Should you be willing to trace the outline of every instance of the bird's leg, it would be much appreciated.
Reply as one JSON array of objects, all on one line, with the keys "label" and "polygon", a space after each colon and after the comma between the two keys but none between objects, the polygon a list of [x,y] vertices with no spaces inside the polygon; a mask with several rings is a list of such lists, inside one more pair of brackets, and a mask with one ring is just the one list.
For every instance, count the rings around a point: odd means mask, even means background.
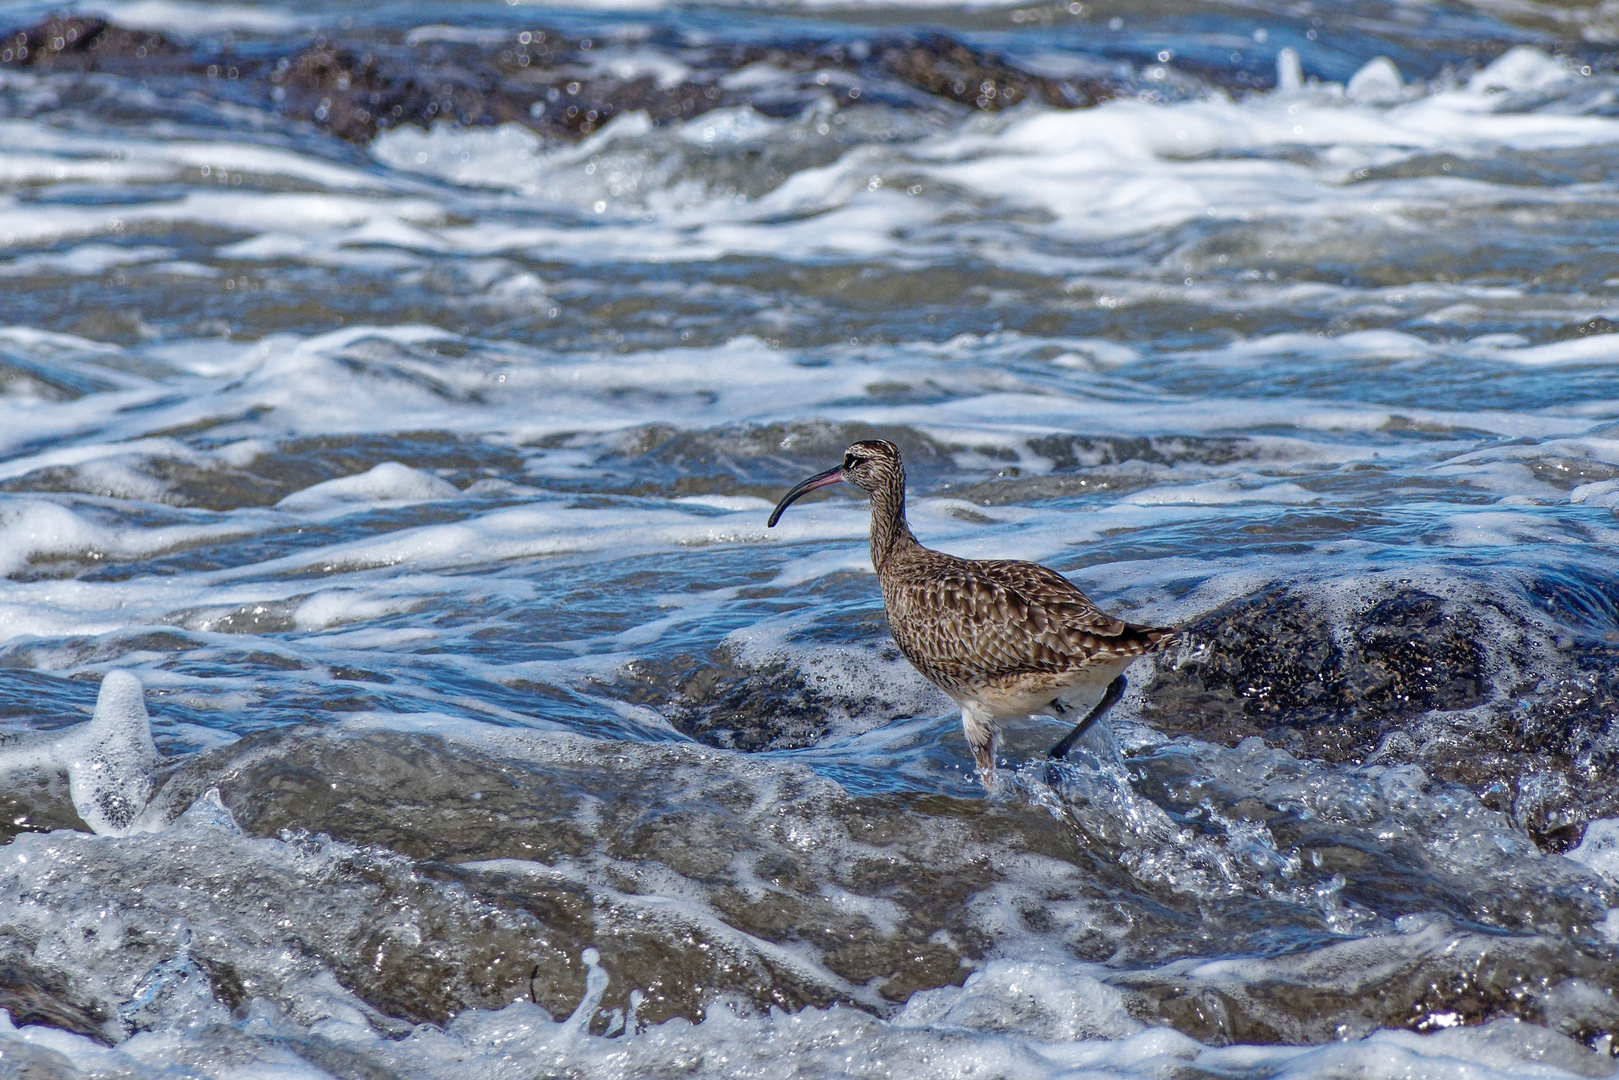
[{"label": "bird's leg", "polygon": [[1122,674],[1109,684],[1102,698],[1076,726],[1047,753],[1050,759],[1063,759],[1073,746],[1120,698],[1127,686],[1126,677]]},{"label": "bird's leg", "polygon": [[964,705],[962,711],[962,723],[968,745],[974,753],[979,773],[988,789],[995,772],[995,759],[994,754],[997,731],[992,717],[971,705]]}]

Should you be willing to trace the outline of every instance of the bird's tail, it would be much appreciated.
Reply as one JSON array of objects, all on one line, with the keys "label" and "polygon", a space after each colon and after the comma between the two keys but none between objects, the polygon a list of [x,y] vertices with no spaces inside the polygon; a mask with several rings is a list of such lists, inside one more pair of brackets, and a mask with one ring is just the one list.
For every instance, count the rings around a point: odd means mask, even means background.
[{"label": "bird's tail", "polygon": [[1165,627],[1154,627],[1131,624],[1127,624],[1120,638],[1133,644],[1137,655],[1143,655],[1164,650],[1179,643],[1184,632],[1179,628]]}]

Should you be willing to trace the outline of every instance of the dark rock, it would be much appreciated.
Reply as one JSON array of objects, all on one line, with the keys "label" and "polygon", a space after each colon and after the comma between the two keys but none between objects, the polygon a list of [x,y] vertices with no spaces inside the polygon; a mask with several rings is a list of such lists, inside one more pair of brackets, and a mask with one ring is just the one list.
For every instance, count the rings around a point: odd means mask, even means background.
[{"label": "dark rock", "polygon": [[504,58],[516,55],[509,50],[496,57],[462,52],[435,63],[376,49],[365,50],[322,42],[299,51],[271,72],[272,96],[285,113],[316,124],[349,141],[367,142],[378,130],[408,124],[427,126],[442,120],[472,126],[519,122],[551,137],[572,140],[590,134],[622,112],[644,109],[660,121],[688,116],[713,107],[719,94],[710,87],[680,87],[659,91],[651,78],[624,80],[579,78],[569,71],[517,66]]},{"label": "dark rock", "polygon": [[1306,730],[1318,736],[1311,751],[1337,760],[1370,753],[1391,723],[1435,709],[1464,709],[1483,702],[1487,687],[1486,659],[1476,643],[1481,627],[1467,610],[1419,590],[1400,590],[1353,616],[1354,631],[1346,640],[1331,610],[1288,588],[1277,588],[1233,603],[1194,622],[1187,630],[1203,650],[1190,663],[1160,673],[1151,688],[1150,713],[1175,729],[1229,741],[1283,727]]},{"label": "dark rock", "polygon": [[46,70],[94,70],[107,63],[150,61],[153,65],[180,55],[182,50],[162,35],[119,27],[92,16],[72,16],[58,15],[32,27],[8,32],[0,44],[0,67],[27,67]]},{"label": "dark rock", "polygon": [[938,33],[879,41],[872,50],[880,69],[927,93],[981,111],[999,111],[1031,100],[1066,109],[1092,106],[1117,94],[1118,88],[1093,79],[1077,78],[1058,80],[1036,76],[1009,65],[1003,58],[978,50]]},{"label": "dark rock", "polygon": [[71,1031],[105,1045],[111,1045],[114,1041],[108,1030],[109,1015],[99,1004],[79,1000],[64,977],[38,967],[23,959],[14,957],[0,960],[0,1009],[5,1009],[16,1026],[35,1024]]},{"label": "dark rock", "polygon": [[1287,585],[1232,602],[1190,624],[1191,649],[1177,667],[1165,662],[1144,692],[1144,718],[1170,735],[1186,734],[1229,745],[1255,734],[1294,753],[1338,763],[1417,763],[1436,779],[1460,782],[1514,817],[1545,848],[1559,851],[1575,843],[1586,820],[1619,812],[1619,751],[1611,719],[1619,714],[1619,646],[1594,634],[1573,633],[1501,597],[1481,592],[1464,600],[1443,598],[1413,587],[1392,587],[1348,610],[1338,610],[1301,585]]},{"label": "dark rock", "polygon": [[1619,324],[1605,317],[1596,316],[1581,323],[1562,327],[1552,334],[1552,340],[1568,340],[1591,336],[1612,334],[1619,331]]},{"label": "dark rock", "polygon": [[[773,115],[793,115],[830,95],[841,108],[879,101],[892,107],[959,106],[991,112],[1034,100],[1065,109],[1092,105],[1117,93],[1118,86],[1085,77],[1054,79],[1021,70],[1003,58],[943,34],[887,34],[865,41],[801,40],[770,45],[691,43],[670,37],[655,44],[685,64],[692,74],[676,85],[661,85],[649,75],[616,77],[589,63],[593,42],[547,30],[529,31],[493,45],[430,41],[419,45],[320,38],[291,47],[279,58],[261,46],[245,49],[232,41],[184,43],[162,34],[126,29],[92,16],[55,16],[34,26],[9,31],[0,45],[0,67],[182,78],[240,99],[242,95],[350,141],[364,143],[386,128],[448,121],[467,126],[520,122],[550,139],[569,141],[587,136],[620,115],[641,110],[659,124],[689,119],[712,109],[747,103]],[[722,79],[743,66],[763,62],[803,78],[802,85],[776,87],[754,94],[724,89]],[[812,77],[829,69],[841,75],[830,83]]]},{"label": "dark rock", "polygon": [[648,664],[637,661],[625,667],[619,687],[625,699],[659,708],[675,728],[706,745],[749,752],[800,748],[814,744],[832,731],[832,705],[806,684],[803,674],[781,662],[756,669],[737,664],[723,650],[707,658],[677,657],[675,664],[654,673]]},{"label": "dark rock", "polygon": [[[21,833],[84,827],[72,803],[65,775],[53,767],[31,765],[5,772],[0,780],[0,844],[8,843]],[[0,679],[0,718],[37,718],[39,701],[49,693],[44,685],[48,677],[11,654],[0,659],[4,677]],[[0,735],[0,755],[16,753],[32,745],[51,742],[57,733],[36,730],[25,734],[17,731]],[[95,702],[95,687],[78,684],[73,688],[83,694],[76,704],[84,711],[78,719],[88,719]],[[53,719],[63,727],[70,726],[72,711]]]},{"label": "dark rock", "polygon": [[[602,75],[587,67],[589,44],[544,31],[495,50],[463,46],[423,56],[318,43],[298,53],[272,74],[282,109],[353,141],[366,141],[379,129],[409,123],[425,126],[442,119],[470,125],[519,122],[551,138],[570,140],[586,136],[623,113],[642,111],[658,124],[686,120],[715,108],[752,102],[748,94],[726,91],[719,83],[724,76],[748,64],[765,62],[791,73],[809,74],[829,67],[878,84],[895,80],[926,95],[991,112],[1030,100],[1068,108],[1092,105],[1113,93],[1096,79],[1051,80],[1022,72],[998,58],[941,35],[884,38],[858,49],[827,43],[705,50],[699,55],[679,54],[695,66],[690,78],[674,86],[660,86],[649,76],[623,79]],[[905,96],[843,82],[792,95],[768,112],[796,111],[820,96],[832,95],[842,107],[876,99],[891,105],[911,104]]]},{"label": "dark rock", "polygon": [[1222,465],[1261,458],[1265,452],[1261,442],[1246,438],[1189,438],[1180,436],[1111,437],[1059,434],[1031,438],[1026,442],[1031,452],[1051,460],[1054,470],[1060,471],[1120,464],[1131,461],[1172,466],[1179,464]]},{"label": "dark rock", "polygon": [[0,792],[0,843],[8,842],[17,835],[25,832],[46,831],[57,828],[85,828],[72,804],[65,777],[55,771],[29,770],[23,773],[10,773],[5,776],[4,790]]},{"label": "dark rock", "polygon": [[[621,670],[611,689],[618,697],[659,710],[677,730],[706,745],[748,752],[796,749],[812,745],[835,733],[850,734],[934,708],[949,707],[941,695],[933,702],[934,694],[918,676],[885,682],[887,692],[850,690],[844,682],[807,672],[784,661],[744,662],[728,647],[722,647],[703,657],[679,656],[664,662],[635,661]],[[897,650],[885,640],[878,648],[877,664],[901,665]],[[869,685],[876,680],[854,679],[856,686]]]}]

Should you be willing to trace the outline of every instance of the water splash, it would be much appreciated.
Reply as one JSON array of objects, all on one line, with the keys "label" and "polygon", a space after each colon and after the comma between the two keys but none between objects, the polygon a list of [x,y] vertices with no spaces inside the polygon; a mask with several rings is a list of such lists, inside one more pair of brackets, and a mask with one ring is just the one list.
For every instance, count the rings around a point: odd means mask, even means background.
[{"label": "water splash", "polygon": [[69,728],[57,736],[19,738],[0,748],[0,774],[16,775],[31,772],[65,772],[72,805],[84,823],[99,835],[124,836],[143,827],[141,816],[152,796],[156,771],[161,758],[153,739],[141,683],[133,674],[114,670],[104,677],[91,720]]}]

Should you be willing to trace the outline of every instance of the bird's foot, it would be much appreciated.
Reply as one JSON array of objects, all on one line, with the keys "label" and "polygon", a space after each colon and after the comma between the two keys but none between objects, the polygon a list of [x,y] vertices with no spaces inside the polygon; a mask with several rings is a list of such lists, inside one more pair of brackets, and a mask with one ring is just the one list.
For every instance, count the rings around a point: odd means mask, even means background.
[{"label": "bird's foot", "polygon": [[991,767],[987,769],[981,768],[977,771],[978,777],[984,788],[986,801],[994,802],[1005,801],[1015,790],[1016,785],[1000,770]]}]

